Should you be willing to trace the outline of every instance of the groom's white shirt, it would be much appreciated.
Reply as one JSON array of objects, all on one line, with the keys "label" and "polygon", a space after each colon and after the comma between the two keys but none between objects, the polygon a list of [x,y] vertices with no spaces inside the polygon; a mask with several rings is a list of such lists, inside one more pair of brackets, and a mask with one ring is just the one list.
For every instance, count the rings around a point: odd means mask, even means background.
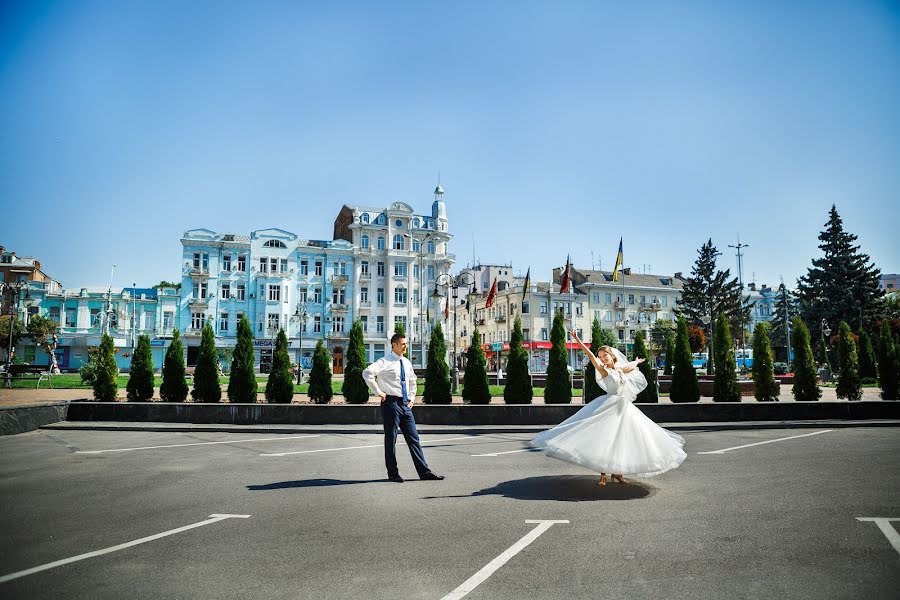
[{"label": "groom's white shirt", "polygon": [[415,399],[416,391],[416,376],[411,363],[406,357],[398,356],[392,351],[370,365],[362,373],[363,378],[373,394],[380,396],[382,393],[392,396],[402,397],[400,366],[400,361],[404,361],[407,390],[407,398],[410,403]]}]

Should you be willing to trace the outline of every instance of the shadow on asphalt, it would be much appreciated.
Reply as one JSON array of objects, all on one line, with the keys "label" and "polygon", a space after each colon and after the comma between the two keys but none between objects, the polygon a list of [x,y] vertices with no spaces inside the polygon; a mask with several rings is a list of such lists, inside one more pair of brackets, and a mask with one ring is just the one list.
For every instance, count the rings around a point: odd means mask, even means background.
[{"label": "shadow on asphalt", "polygon": [[603,488],[598,485],[599,476],[568,475],[541,476],[503,482],[495,486],[477,491],[468,496],[433,496],[428,499],[495,495],[518,500],[549,500],[569,502],[639,500],[653,495],[656,491],[653,487],[643,483],[629,481],[625,484],[611,482]]},{"label": "shadow on asphalt", "polygon": [[283,489],[319,487],[339,486],[359,484],[385,482],[387,479],[363,480],[344,480],[319,478],[315,479],[288,481],[259,485],[248,485],[247,489],[251,491],[263,491]]}]

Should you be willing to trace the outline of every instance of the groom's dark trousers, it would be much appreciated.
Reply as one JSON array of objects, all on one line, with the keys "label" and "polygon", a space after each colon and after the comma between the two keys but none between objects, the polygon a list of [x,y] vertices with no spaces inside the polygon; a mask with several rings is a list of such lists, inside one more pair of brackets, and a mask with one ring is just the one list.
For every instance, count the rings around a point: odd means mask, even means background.
[{"label": "groom's dark trousers", "polygon": [[388,395],[381,405],[385,438],[384,441],[385,461],[389,477],[399,475],[396,456],[397,427],[401,431],[409,448],[417,473],[421,477],[430,471],[425,459],[415,424],[412,409],[406,406],[402,397]]}]

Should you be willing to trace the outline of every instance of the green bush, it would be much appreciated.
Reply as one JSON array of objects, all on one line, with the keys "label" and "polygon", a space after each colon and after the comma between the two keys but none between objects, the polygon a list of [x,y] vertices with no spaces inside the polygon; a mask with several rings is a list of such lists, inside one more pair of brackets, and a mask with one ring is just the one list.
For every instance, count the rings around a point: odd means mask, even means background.
[{"label": "green bush", "polygon": [[792,345],[794,352],[794,383],[792,391],[796,401],[817,401],[821,396],[821,391],[816,382],[817,374],[812,350],[810,344],[809,331],[801,318],[797,317],[793,320],[792,339]]},{"label": "green bush", "polygon": [[265,397],[268,402],[275,403],[290,404],[293,398],[293,375],[291,371],[291,363],[288,351],[288,341],[284,329],[280,329],[277,336],[273,357],[272,367],[269,374],[265,390]]},{"label": "green bush", "polygon": [[363,404],[369,401],[369,390],[362,376],[362,372],[366,367],[366,362],[364,340],[364,334],[361,321],[357,319],[353,322],[350,332],[344,379],[341,389],[346,402],[352,404]]},{"label": "green bush", "polygon": [[218,376],[217,355],[215,347],[215,336],[211,324],[207,321],[202,331],[200,348],[194,374],[194,385],[190,395],[196,402],[215,403],[221,401],[221,389]]},{"label": "green bush", "polygon": [[170,402],[185,402],[188,392],[188,387],[185,379],[186,375],[183,347],[179,332],[176,328],[173,333],[173,337],[164,358],[163,371],[163,379],[160,389],[160,396],[163,401]]},{"label": "green bush", "polygon": [[572,396],[571,381],[569,376],[566,345],[566,334],[561,311],[557,311],[554,317],[551,332],[551,347],[549,357],[544,398],[546,404],[558,404],[571,403]]},{"label": "green bush", "polygon": [[323,341],[319,339],[315,348],[313,356],[313,365],[310,373],[308,395],[313,402],[319,404],[327,404],[333,398],[333,391],[331,383],[332,376],[329,353],[325,347]]},{"label": "green bush", "polygon": [[141,335],[138,339],[137,347],[132,356],[130,372],[126,388],[128,401],[144,402],[152,399],[154,390],[154,371],[149,336]]},{"label": "green bush", "polygon": [[115,352],[112,338],[105,333],[102,338],[99,352],[96,360],[95,371],[95,377],[93,385],[93,391],[95,400],[103,402],[111,402],[116,400],[118,383],[117,379],[119,371],[115,359]]},{"label": "green bush", "polygon": [[255,362],[253,342],[254,337],[248,320],[242,315],[238,324],[236,345],[234,351],[229,376],[227,392],[228,397],[231,403],[256,403],[258,386],[255,374]]},{"label": "green bush", "polygon": [[474,404],[489,404],[492,396],[489,388],[486,369],[486,359],[481,344],[481,336],[476,326],[473,334],[472,341],[466,353],[466,366],[463,383],[462,396],[464,402]]},{"label": "green bush", "polygon": [[699,385],[696,373],[693,367],[687,323],[683,317],[679,317],[676,330],[675,345],[672,365],[673,371],[670,393],[670,400],[674,403],[698,402],[700,397]]},{"label": "green bush", "polygon": [[425,404],[450,404],[452,400],[450,374],[446,359],[447,350],[445,338],[440,323],[436,323],[430,334],[427,356],[427,365],[422,400]]},{"label": "green bush", "polygon": [[520,317],[518,314],[515,319],[512,333],[510,339],[510,347],[506,374],[507,378],[504,390],[504,401],[509,404],[530,404],[533,399],[533,391],[528,364],[529,357],[526,349],[522,347],[523,336]]}]

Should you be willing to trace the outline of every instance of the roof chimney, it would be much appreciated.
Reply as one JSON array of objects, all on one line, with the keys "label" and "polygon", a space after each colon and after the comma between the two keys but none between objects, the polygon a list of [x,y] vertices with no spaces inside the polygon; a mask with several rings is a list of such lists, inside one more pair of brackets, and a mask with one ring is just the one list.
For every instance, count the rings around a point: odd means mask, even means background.
[{"label": "roof chimney", "polygon": [[683,279],[682,272],[676,272],[673,276],[677,279]]},{"label": "roof chimney", "polygon": [[623,273],[626,275],[631,275],[631,268],[629,267],[625,268],[623,268]]}]

